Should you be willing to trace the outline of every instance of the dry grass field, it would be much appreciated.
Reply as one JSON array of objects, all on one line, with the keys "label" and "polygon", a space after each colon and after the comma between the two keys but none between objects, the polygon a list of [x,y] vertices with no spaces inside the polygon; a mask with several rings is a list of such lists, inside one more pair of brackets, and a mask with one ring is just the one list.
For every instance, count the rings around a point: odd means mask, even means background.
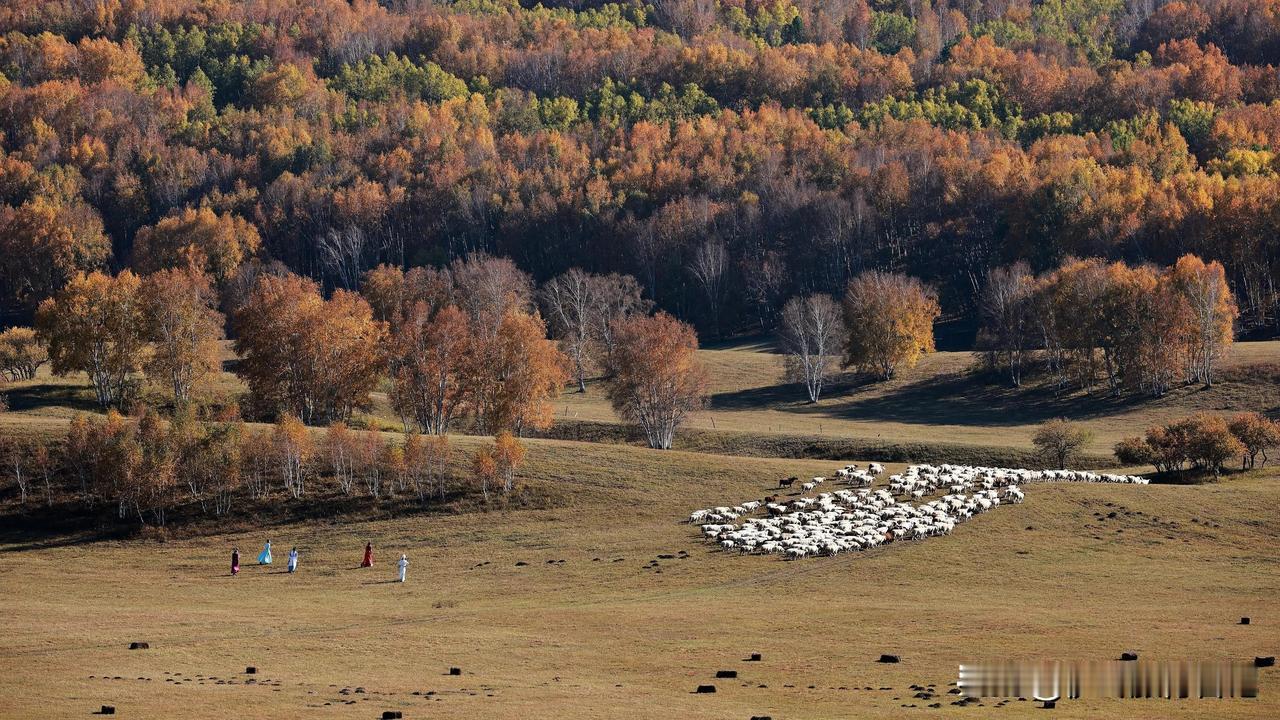
[{"label": "dry grass field", "polygon": [[[171,543],[9,544],[0,549],[0,660],[5,679],[0,714],[6,717],[77,717],[110,703],[125,717],[242,717],[377,717],[383,709],[402,710],[408,718],[647,718],[1018,717],[1038,712],[1029,701],[961,708],[945,692],[963,658],[1111,658],[1130,649],[1147,658],[1235,658],[1274,653],[1280,645],[1278,519],[1280,483],[1272,472],[1198,486],[1033,486],[1024,505],[1003,507],[964,524],[951,536],[825,559],[789,562],[772,557],[727,555],[703,543],[680,518],[694,507],[763,495],[776,475],[829,470],[829,463],[656,453],[625,447],[534,440],[527,483],[572,490],[558,509],[473,513],[354,525],[305,525]],[[1246,701],[1064,701],[1056,715],[1075,717],[1275,717],[1280,709],[1274,670],[1263,670],[1261,697]],[[251,559],[267,538],[273,539],[278,564],[228,576],[226,565],[233,544]],[[412,558],[408,584],[394,583],[390,560],[404,551]],[[283,556],[296,543],[302,555],[300,574],[281,573]],[[366,538],[379,550],[374,569],[356,569]],[[915,699],[909,685],[936,685],[939,698]],[[900,653],[900,665],[876,664],[881,652]],[[719,669],[738,669],[738,680],[713,680]],[[690,694],[703,682],[719,686],[716,695]],[[130,641],[147,641],[150,650],[128,651]],[[764,654],[762,663],[742,662],[752,651]]]},{"label": "dry grass field", "polygon": [[[627,445],[531,439],[522,481],[551,508],[429,514],[376,522],[318,521],[165,542],[25,536],[0,530],[0,718],[80,718],[108,703],[124,718],[378,718],[384,710],[401,710],[406,718],[824,718],[1039,717],[1031,701],[956,707],[947,691],[961,660],[1008,658],[1111,659],[1128,650],[1150,659],[1231,659],[1280,651],[1280,555],[1280,473],[1270,469],[1196,486],[1030,486],[1026,504],[1001,507],[960,526],[953,535],[856,554],[797,561],[722,553],[681,520],[695,508],[764,496],[779,476],[829,473],[835,462],[651,451]],[[940,353],[890,385],[846,388],[808,408],[776,388],[777,358],[759,347],[703,351],[717,379],[713,407],[694,424],[747,432],[854,434],[943,438],[992,446],[1025,444],[1031,426],[1056,408],[1010,409],[1019,398],[994,387],[967,398],[950,392],[953,383],[980,388],[957,375],[970,356]],[[1097,449],[1162,417],[1200,408],[1277,408],[1280,389],[1256,378],[1280,345],[1242,345],[1225,374],[1240,373],[1211,391],[1181,390],[1162,400],[1076,414],[1098,432]],[[1256,700],[1064,700],[1053,713],[1060,717],[1280,717],[1280,673],[1265,668]],[[42,377],[13,393],[14,411],[0,416],[0,432],[57,432],[85,401],[82,382]],[[585,396],[565,395],[570,417],[612,421],[597,388]],[[277,563],[269,568],[250,564],[266,539],[272,539]],[[409,582],[394,584],[393,557],[410,555]],[[294,544],[302,554],[299,574],[282,573],[284,557]],[[375,568],[356,569],[366,539],[378,548]],[[237,579],[226,568],[233,545],[248,563]],[[877,664],[880,653],[901,654],[898,665]],[[454,445],[463,452],[480,441],[460,436]],[[917,698],[912,685],[931,687],[935,697]],[[738,670],[738,679],[713,679],[717,670]],[[710,683],[717,694],[692,694],[697,685]],[[148,650],[127,650],[132,641],[149,642]]]}]

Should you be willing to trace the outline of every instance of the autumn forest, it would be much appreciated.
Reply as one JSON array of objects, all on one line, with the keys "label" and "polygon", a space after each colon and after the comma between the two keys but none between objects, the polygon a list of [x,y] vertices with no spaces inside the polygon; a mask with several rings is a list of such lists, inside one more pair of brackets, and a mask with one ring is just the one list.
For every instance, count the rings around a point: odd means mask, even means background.
[{"label": "autumn forest", "polygon": [[540,283],[572,267],[635,276],[645,297],[710,337],[774,329],[786,298],[814,291],[841,295],[850,277],[870,269],[912,274],[936,289],[943,317],[977,321],[986,272],[1021,260],[1040,273],[1074,256],[1168,265],[1187,252],[1223,264],[1239,305],[1242,330],[1275,329],[1278,312],[1280,87],[1280,7],[1271,0],[974,2],[661,0],[652,4],[568,2],[530,7],[490,0],[447,3],[355,0],[118,0],[91,2],[4,3],[0,42],[0,309],[7,324],[28,324],[38,305],[83,270],[153,272],[197,251],[217,291],[224,293],[263,268],[282,267],[318,283],[323,292],[358,290],[363,274],[380,264],[439,267],[476,251],[509,258]]}]

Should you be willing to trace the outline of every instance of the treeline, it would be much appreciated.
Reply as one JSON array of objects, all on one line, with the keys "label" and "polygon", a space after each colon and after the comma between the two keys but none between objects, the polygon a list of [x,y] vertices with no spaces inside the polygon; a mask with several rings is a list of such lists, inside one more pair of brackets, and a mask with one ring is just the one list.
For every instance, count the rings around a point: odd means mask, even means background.
[{"label": "treeline", "polygon": [[407,433],[397,438],[372,430],[360,431],[337,421],[323,430],[310,429],[293,416],[282,416],[273,426],[255,427],[229,416],[202,418],[184,412],[166,420],[153,409],[141,407],[129,417],[112,410],[105,417],[75,416],[63,442],[50,442],[40,437],[0,436],[0,477],[8,477],[17,489],[19,509],[27,509],[28,502],[89,513],[108,507],[121,523],[166,526],[175,510],[185,519],[230,517],[241,509],[260,510],[264,504],[291,500],[306,504],[316,498],[366,498],[366,504],[408,496],[421,506],[441,504],[478,491],[488,502],[491,492],[511,493],[525,452],[521,442],[505,432],[471,454],[469,471],[458,472],[447,437]]},{"label": "treeline", "polygon": [[[1222,265],[1187,254],[1170,267],[1134,266],[1097,259],[1068,259],[1055,269],[1035,276],[1025,262],[993,269],[985,276],[980,295],[981,325],[977,340],[987,370],[1004,376],[1017,388],[1028,374],[1045,377],[1056,391],[1105,389],[1112,396],[1131,391],[1160,396],[1179,383],[1212,385],[1215,368],[1234,341],[1238,309]],[[918,279],[900,274],[869,271],[853,277],[839,302],[825,293],[793,297],[782,308],[777,341],[785,354],[785,380],[804,383],[810,402],[817,402],[827,380],[839,367],[853,368],[887,380],[901,367],[912,367],[921,355],[934,350],[934,324],[941,312],[935,292]]]},{"label": "treeline", "polygon": [[[697,335],[689,325],[661,312],[654,316],[634,277],[613,274],[597,275],[573,268],[539,287],[509,259],[473,253],[442,268],[381,265],[360,276],[361,293],[339,289],[326,297],[317,283],[277,265],[246,264],[244,273],[217,281],[206,272],[205,255],[197,245],[173,248],[189,264],[139,277],[131,271],[79,273],[37,309],[35,330],[15,327],[0,335],[0,360],[13,379],[30,379],[47,358],[55,375],[85,373],[101,408],[130,409],[146,383],[163,389],[176,414],[209,405],[231,407],[250,420],[273,420],[288,414],[310,425],[349,421],[355,412],[371,410],[370,394],[383,383],[404,430],[443,435],[457,429],[495,435],[545,429],[553,420],[552,402],[571,379],[585,392],[587,377],[602,377],[617,414],[648,432],[653,447],[669,448],[675,429],[705,401],[707,380],[696,358]],[[222,334],[228,324],[234,333],[232,370],[248,387],[243,396],[214,388],[207,381],[222,370]]]},{"label": "treeline", "polygon": [[192,248],[215,284],[240,283],[274,260],[330,291],[359,289],[362,276],[379,265],[440,268],[475,251],[508,257],[541,283],[576,266],[600,275],[633,275],[656,306],[713,334],[774,327],[786,298],[817,293],[840,295],[849,279],[868,269],[911,275],[932,285],[947,316],[977,317],[982,283],[990,269],[1024,260],[1032,273],[1050,272],[1070,256],[1165,265],[1188,253],[1222,263],[1246,328],[1276,328],[1280,266],[1280,178],[1277,174],[1280,24],[1272,0],[1201,0],[1153,5],[1074,1],[930,4],[854,0],[700,3],[683,0],[547,8],[484,0],[453,3],[142,0],[126,3],[41,2],[0,9],[0,315],[22,322],[80,271],[133,269],[138,274],[187,265]]},{"label": "treeline", "polygon": [[[551,402],[572,377],[583,390],[589,374],[619,375],[616,368],[648,340],[642,329],[651,306],[631,276],[589,274],[575,268],[539,288],[508,259],[473,254],[438,269],[380,266],[361,276],[363,294],[340,289],[326,297],[317,283],[276,266],[252,266],[253,271],[216,283],[198,262],[140,277],[131,272],[78,274],[38,308],[35,331],[17,327],[0,335],[0,357],[16,379],[30,377],[46,355],[56,376],[85,372],[102,408],[129,408],[147,381],[162,388],[179,411],[211,400],[194,396],[222,366],[223,327],[233,329],[234,372],[248,387],[244,396],[219,398],[243,406],[247,418],[269,420],[290,414],[313,426],[350,419],[355,411],[370,409],[370,393],[385,380],[404,429],[442,435],[460,426],[487,434],[545,428],[552,420]],[[650,319],[672,331],[693,350],[698,341],[675,320],[664,316]],[[550,340],[543,312],[553,318]],[[199,251],[189,246],[177,251],[190,256]],[[229,319],[218,308],[229,307]]]},{"label": "treeline", "polygon": [[1160,396],[1179,383],[1212,385],[1214,368],[1233,341],[1237,307],[1221,264],[1187,255],[1168,268],[1107,263],[1099,259],[1069,260],[1055,270],[1037,276],[1023,263],[990,271],[982,296],[983,327],[978,339],[989,367],[1005,374],[1013,385],[1021,385],[1025,371],[1037,366],[1046,371],[1057,389],[1089,389],[1101,384],[1112,394],[1130,391]]}]

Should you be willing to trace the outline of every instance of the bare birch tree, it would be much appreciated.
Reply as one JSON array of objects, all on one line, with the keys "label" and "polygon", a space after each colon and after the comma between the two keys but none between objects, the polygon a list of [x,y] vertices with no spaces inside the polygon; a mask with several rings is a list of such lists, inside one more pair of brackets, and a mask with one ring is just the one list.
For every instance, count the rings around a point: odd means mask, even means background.
[{"label": "bare birch tree", "polygon": [[341,287],[350,290],[357,289],[361,277],[365,270],[367,237],[363,229],[355,225],[348,225],[340,229],[331,229],[318,239],[317,249],[325,266],[333,275]]},{"label": "bare birch tree", "polygon": [[593,276],[577,268],[572,268],[544,284],[539,293],[544,307],[552,335],[559,343],[562,350],[572,363],[573,376],[578,385],[579,392],[586,392],[586,375],[592,363],[592,316],[602,299],[596,297],[597,283],[593,282]]},{"label": "bare birch tree", "polygon": [[979,346],[987,351],[989,365],[1007,370],[1013,387],[1021,387],[1024,362],[1031,349],[1034,330],[1032,312],[1035,289],[1035,279],[1026,263],[1021,261],[1007,267],[995,268],[988,272],[981,299],[983,326],[978,338]]},{"label": "bare birch tree", "polygon": [[813,294],[807,296],[791,298],[785,305],[780,318],[779,341],[786,352],[785,371],[788,381],[805,383],[810,402],[817,402],[832,366],[838,365],[846,340],[841,306],[831,296],[824,294]]},{"label": "bare birch tree", "polygon": [[701,286],[708,302],[708,310],[712,324],[712,329],[717,335],[720,331],[720,314],[723,297],[723,283],[729,260],[727,246],[722,240],[712,239],[704,242],[696,248],[688,266],[689,271]]}]

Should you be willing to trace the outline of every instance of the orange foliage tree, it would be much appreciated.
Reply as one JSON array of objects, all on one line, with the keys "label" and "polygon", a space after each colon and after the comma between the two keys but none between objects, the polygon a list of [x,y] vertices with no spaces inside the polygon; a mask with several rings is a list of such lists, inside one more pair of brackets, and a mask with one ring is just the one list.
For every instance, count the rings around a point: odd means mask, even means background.
[{"label": "orange foliage tree", "polygon": [[547,339],[545,326],[538,315],[510,309],[503,317],[494,335],[477,334],[469,359],[467,394],[479,428],[488,433],[499,433],[505,430],[542,429],[550,426],[553,420],[552,401],[569,378],[568,362],[553,342]]},{"label": "orange foliage tree", "polygon": [[16,207],[0,205],[0,287],[7,296],[29,307],[58,290],[78,273],[91,271],[102,266],[111,253],[111,241],[105,234],[101,218],[92,207],[82,202],[38,196]]},{"label": "orange foliage tree", "polygon": [[510,493],[514,487],[515,473],[523,463],[526,452],[524,445],[509,432],[502,432],[495,437],[494,448],[494,455],[497,467],[498,476],[503,482],[504,492]]},{"label": "orange foliage tree", "polygon": [[1280,445],[1280,423],[1255,412],[1239,413],[1229,421],[1230,432],[1239,440],[1245,450],[1242,456],[1242,468],[1251,468],[1256,466],[1257,455],[1262,454],[1264,468],[1267,461],[1266,449]]},{"label": "orange foliage tree", "polygon": [[697,358],[698,340],[694,328],[662,312],[654,316],[637,316],[621,321],[616,328],[616,347],[609,369],[608,396],[616,413],[625,420],[637,424],[644,431],[650,448],[670,450],[676,431],[691,414],[705,405],[709,380],[707,373]]},{"label": "orange foliage tree", "polygon": [[305,493],[305,482],[314,448],[312,439],[306,426],[294,415],[284,414],[277,420],[272,431],[272,439],[279,476],[285,489],[293,498],[299,498]]},{"label": "orange foliage tree", "polygon": [[472,474],[479,482],[485,501],[489,502],[489,485],[497,483],[498,471],[498,464],[493,449],[489,447],[481,447],[472,456]]},{"label": "orange foliage tree", "polygon": [[413,419],[424,432],[441,435],[448,431],[456,416],[464,406],[468,389],[468,366],[473,360],[473,339],[467,315],[450,305],[431,317],[425,302],[416,304],[392,339],[391,360],[394,367],[392,398],[393,405],[407,422]]},{"label": "orange foliage tree", "polygon": [[202,207],[197,209],[188,208],[164,218],[155,225],[140,229],[136,237],[133,250],[135,267],[144,272],[152,272],[166,268],[192,265],[201,268],[220,283],[229,277],[239,265],[257,252],[262,241],[256,227],[242,218],[229,213],[216,213],[210,208]]},{"label": "orange foliage tree", "polygon": [[445,498],[445,486],[449,448],[448,436],[436,435],[425,438],[421,435],[411,433],[406,435],[403,446],[403,456],[406,477],[421,501],[425,501],[435,488],[438,493],[438,497],[442,502]]},{"label": "orange foliage tree", "polygon": [[263,276],[234,317],[238,334],[234,346],[241,359],[236,371],[249,386],[251,398],[261,411],[293,413],[307,423],[320,423],[347,418],[354,409],[367,404],[369,392],[376,386],[383,363],[380,347],[386,332],[384,324],[374,320],[368,303],[357,294],[340,290],[327,302],[313,281],[290,275],[285,277]]}]

